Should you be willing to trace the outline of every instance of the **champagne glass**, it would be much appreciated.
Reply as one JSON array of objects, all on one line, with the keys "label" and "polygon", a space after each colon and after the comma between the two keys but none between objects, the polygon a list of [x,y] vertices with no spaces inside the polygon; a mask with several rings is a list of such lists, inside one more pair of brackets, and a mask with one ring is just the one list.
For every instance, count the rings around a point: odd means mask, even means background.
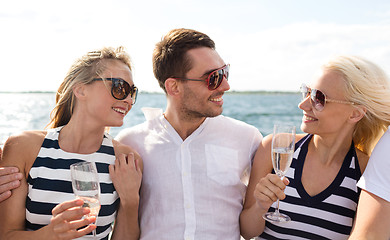
[{"label": "champagne glass", "polygon": [[[279,124],[275,124],[273,134],[271,151],[273,152],[271,156],[272,160],[273,168],[276,174],[282,179],[283,179],[291,164],[293,156],[295,144],[295,126]],[[291,218],[285,214],[279,213],[279,198],[277,201],[277,206],[274,212],[268,212],[263,215],[264,219],[271,222],[287,222],[291,220]]]},{"label": "champagne glass", "polygon": [[[91,162],[81,162],[70,165],[71,172],[72,186],[74,193],[76,197],[81,199],[85,202],[82,207],[86,207],[90,208],[90,212],[86,217],[95,216],[96,220],[101,206],[100,203],[100,189],[97,170],[95,163]],[[96,229],[94,229],[92,233],[93,233],[94,239],[96,238]]]}]

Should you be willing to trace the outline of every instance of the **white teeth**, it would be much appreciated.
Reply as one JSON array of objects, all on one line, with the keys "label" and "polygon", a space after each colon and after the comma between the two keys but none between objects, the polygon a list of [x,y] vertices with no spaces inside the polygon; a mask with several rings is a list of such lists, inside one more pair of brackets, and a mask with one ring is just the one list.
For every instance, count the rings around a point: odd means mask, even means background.
[{"label": "white teeth", "polygon": [[124,114],[126,113],[126,111],[118,108],[112,108],[114,111]]},{"label": "white teeth", "polygon": [[214,98],[210,99],[211,101],[218,102],[223,100],[223,98],[221,97],[217,98]]},{"label": "white teeth", "polygon": [[307,120],[312,121],[316,120],[316,119],[305,115],[304,118]]}]

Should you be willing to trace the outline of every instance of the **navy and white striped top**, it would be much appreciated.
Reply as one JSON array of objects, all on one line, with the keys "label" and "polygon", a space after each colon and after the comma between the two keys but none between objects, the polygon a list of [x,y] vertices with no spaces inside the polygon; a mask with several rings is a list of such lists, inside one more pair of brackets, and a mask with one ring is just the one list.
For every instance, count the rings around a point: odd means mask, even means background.
[{"label": "navy and white striped top", "polygon": [[[91,154],[79,154],[66,152],[60,149],[58,142],[59,133],[62,127],[48,130],[48,131],[38,155],[28,175],[28,193],[26,201],[26,230],[36,230],[50,223],[52,209],[58,204],[66,201],[76,199],[73,192],[70,174],[70,165],[82,161],[95,162],[99,173],[100,189],[101,193],[100,196],[101,208],[97,220],[97,228],[96,232],[98,239],[108,239],[108,236],[112,229],[112,224],[115,219],[119,201],[118,195],[113,185],[110,177],[108,168],[109,164],[114,164],[115,159],[115,155],[111,136],[105,133],[100,149],[96,152]],[[93,235],[88,235],[79,239],[91,239]]]},{"label": "navy and white striped top", "polygon": [[[295,144],[295,148],[294,157],[290,168],[286,175],[291,182],[285,189],[286,198],[280,202],[280,212],[286,214],[291,217],[292,221],[287,223],[269,223],[267,220],[264,232],[260,235],[260,239],[330,239],[334,240],[341,239],[347,239],[352,229],[353,222],[357,206],[358,199],[360,192],[356,185],[361,175],[361,173],[353,143],[345,158],[340,170],[332,183],[322,192],[314,196],[310,196],[305,190],[301,181],[302,171],[308,148],[312,135],[307,135]],[[274,203],[268,211],[274,211],[276,204]]]}]

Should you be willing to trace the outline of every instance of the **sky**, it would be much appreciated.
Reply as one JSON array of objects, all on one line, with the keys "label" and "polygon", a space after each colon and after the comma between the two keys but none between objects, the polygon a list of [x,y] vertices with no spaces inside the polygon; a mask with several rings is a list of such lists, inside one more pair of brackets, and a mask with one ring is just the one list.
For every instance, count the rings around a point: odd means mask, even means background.
[{"label": "sky", "polygon": [[335,55],[345,54],[361,56],[379,65],[389,74],[390,70],[390,1],[384,0],[211,0],[70,0],[63,1],[48,0],[16,0],[0,2],[0,66],[1,72],[0,91],[56,91],[74,60],[88,52],[106,46],[125,46],[132,59],[134,82],[141,91],[162,92],[152,72],[152,52],[155,44],[170,30],[176,28],[190,28],[206,33],[215,41],[217,51],[226,63],[231,63],[229,82],[232,91],[297,91],[302,83],[312,81],[322,64],[329,58]]}]

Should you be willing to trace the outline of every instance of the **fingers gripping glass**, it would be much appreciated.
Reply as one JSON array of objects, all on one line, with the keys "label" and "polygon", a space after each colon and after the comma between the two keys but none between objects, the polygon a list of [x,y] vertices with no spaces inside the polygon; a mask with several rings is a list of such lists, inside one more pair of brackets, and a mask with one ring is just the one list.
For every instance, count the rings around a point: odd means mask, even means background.
[{"label": "fingers gripping glass", "polygon": [[[271,149],[271,156],[273,168],[277,176],[281,179],[283,179],[290,167],[293,157],[294,150],[295,144],[295,139],[296,131],[295,126],[291,125],[275,124],[273,133]],[[280,202],[278,198],[276,205],[275,212],[268,212],[263,215],[263,218],[268,221],[276,223],[277,222],[288,222],[292,220],[287,214],[280,213],[279,208],[279,204]]]},{"label": "fingers gripping glass", "polygon": [[[101,207],[100,198],[100,187],[98,173],[97,168],[94,162],[81,162],[70,165],[70,169],[72,184],[73,191],[76,197],[82,199],[85,203],[81,206],[90,208],[90,213],[86,216],[89,217],[93,216],[97,219]],[[92,230],[93,239],[96,239],[96,229]]]},{"label": "fingers gripping glass", "polygon": [[211,72],[208,76],[206,80],[198,79],[193,79],[178,77],[173,77],[173,78],[182,80],[193,81],[202,81],[207,83],[209,91],[210,90],[214,90],[218,88],[221,84],[222,83],[224,76],[226,79],[227,80],[229,76],[229,71],[230,65],[228,64],[222,67]]},{"label": "fingers gripping glass", "polygon": [[114,98],[118,100],[122,100],[126,99],[130,94],[132,101],[132,103],[130,104],[134,105],[135,104],[138,92],[138,88],[134,85],[130,86],[130,84],[124,80],[119,78],[94,78],[93,81],[104,81],[104,80],[113,82],[112,83],[111,88],[111,94]]},{"label": "fingers gripping glass", "polygon": [[355,103],[348,101],[336,100],[327,98],[325,94],[319,90],[308,87],[306,84],[302,84],[300,90],[302,94],[302,101],[306,99],[309,95],[310,96],[311,102],[313,107],[318,111],[322,111],[324,108],[326,102],[331,102],[345,104],[349,104],[354,105]]}]

